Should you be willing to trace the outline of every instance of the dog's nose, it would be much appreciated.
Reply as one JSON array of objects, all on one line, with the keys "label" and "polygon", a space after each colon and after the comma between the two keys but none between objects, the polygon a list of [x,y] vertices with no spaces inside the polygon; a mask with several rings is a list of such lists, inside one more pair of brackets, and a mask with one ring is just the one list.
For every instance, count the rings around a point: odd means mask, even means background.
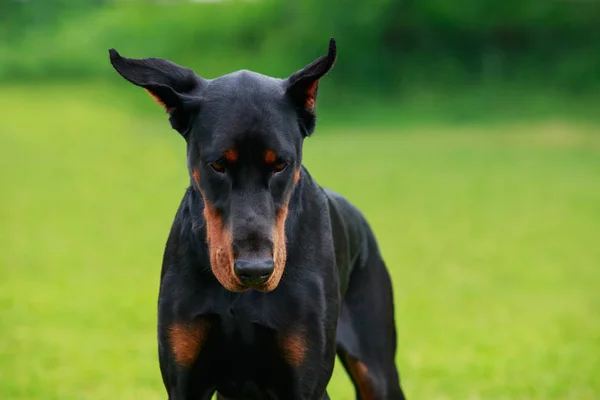
[{"label": "dog's nose", "polygon": [[257,261],[237,260],[234,264],[234,271],[243,284],[254,285],[258,285],[266,282],[271,275],[274,269],[274,263],[272,259],[266,259]]}]

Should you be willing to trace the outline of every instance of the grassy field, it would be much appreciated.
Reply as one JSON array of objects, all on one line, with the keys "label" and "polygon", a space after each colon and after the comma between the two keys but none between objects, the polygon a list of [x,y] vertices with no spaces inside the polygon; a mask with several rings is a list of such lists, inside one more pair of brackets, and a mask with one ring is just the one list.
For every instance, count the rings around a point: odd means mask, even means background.
[{"label": "grassy field", "polygon": [[[554,399],[589,400],[600,398],[600,137],[598,126],[548,120],[539,122],[451,127],[438,126],[341,129],[330,123],[306,142],[305,164],[320,182],[344,194],[364,211],[375,230],[394,279],[399,341],[398,363],[409,399]],[[42,399],[46,400],[165,399],[156,358],[156,300],[161,256],[168,229],[187,182],[183,143],[158,109],[150,119],[129,111],[123,98],[88,91],[16,87],[0,89],[0,399]],[[342,369],[336,368],[329,390],[333,399],[354,399],[352,389]]]}]

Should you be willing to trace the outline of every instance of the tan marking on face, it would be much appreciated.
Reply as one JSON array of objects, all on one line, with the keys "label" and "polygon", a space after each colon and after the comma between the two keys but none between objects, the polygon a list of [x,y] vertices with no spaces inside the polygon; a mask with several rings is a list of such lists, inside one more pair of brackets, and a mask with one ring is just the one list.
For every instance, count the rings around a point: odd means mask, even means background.
[{"label": "tan marking on face", "polygon": [[164,108],[166,112],[171,112],[175,110],[175,108],[173,107],[167,107],[167,106],[158,96],[148,89],[145,89],[148,94],[153,98],[156,103],[160,105]]},{"label": "tan marking on face", "polygon": [[201,350],[208,333],[210,325],[206,319],[191,323],[175,323],[168,328],[168,336],[175,361],[179,366],[188,368],[193,364]]},{"label": "tan marking on face", "polygon": [[265,162],[269,164],[271,164],[275,162],[276,160],[276,154],[275,152],[271,150],[267,150],[265,153],[264,158]]},{"label": "tan marking on face", "polygon": [[199,179],[200,177],[199,170],[195,168],[193,170],[193,178],[198,188],[200,187],[200,184]]},{"label": "tan marking on face", "polygon": [[236,149],[230,148],[224,152],[225,159],[229,162],[231,163],[236,162],[238,158],[238,153]]},{"label": "tan marking on face", "polygon": [[234,272],[234,261],[232,245],[232,235],[229,229],[223,226],[222,217],[216,208],[205,200],[204,215],[206,223],[206,238],[209,249],[211,269],[217,279],[225,289],[234,292],[239,292],[243,291],[242,284]]},{"label": "tan marking on face", "polygon": [[271,276],[260,290],[264,292],[268,292],[273,290],[278,286],[284,271],[287,253],[286,248],[285,223],[288,213],[288,209],[289,200],[277,211],[275,224],[272,232],[273,238],[273,252],[274,270]]},{"label": "tan marking on face", "polygon": [[308,344],[305,335],[301,330],[288,335],[282,336],[280,338],[280,343],[283,353],[284,360],[293,367],[298,367],[302,365],[305,359],[308,348]]},{"label": "tan marking on face", "polygon": [[347,356],[345,358],[347,362],[348,371],[358,390],[361,399],[366,400],[375,400],[376,398],[375,392],[370,378],[368,369],[365,364],[351,357]]},{"label": "tan marking on face", "polygon": [[295,169],[293,179],[294,185],[297,184],[300,178],[300,169]]}]

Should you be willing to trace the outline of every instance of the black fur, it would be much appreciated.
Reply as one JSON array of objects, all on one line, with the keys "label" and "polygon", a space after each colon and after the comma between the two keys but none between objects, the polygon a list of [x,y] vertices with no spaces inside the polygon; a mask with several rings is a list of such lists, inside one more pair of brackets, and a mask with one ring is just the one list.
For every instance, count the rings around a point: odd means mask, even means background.
[{"label": "black fur", "polygon": [[[202,79],[192,71],[161,59],[127,60],[111,49],[110,56],[114,68],[127,80],[146,89],[166,107],[173,127],[183,135],[187,144],[187,158],[191,181],[174,220],[164,254],[158,306],[158,341],[161,373],[170,400],[209,399],[216,392],[226,399],[325,399],[337,352],[350,374],[357,391],[357,399],[404,399],[395,364],[396,336],[391,282],[372,232],[361,213],[341,196],[320,187],[302,165],[302,142],[312,132],[315,124],[314,105],[318,80],[330,70],[336,60],[336,47],[332,38],[328,54],[286,79],[276,79],[248,71],[239,71],[211,80]],[[216,276],[207,243],[207,226],[218,226],[220,235],[230,234],[232,260],[276,260],[277,222],[286,206],[285,233],[286,260],[282,278],[274,289],[261,284],[240,284],[238,270],[226,276],[237,282],[234,291],[227,290]],[[223,157],[228,149],[235,149],[235,157]],[[276,159],[270,160],[267,151],[271,151]],[[213,215],[209,222],[204,215]]]}]

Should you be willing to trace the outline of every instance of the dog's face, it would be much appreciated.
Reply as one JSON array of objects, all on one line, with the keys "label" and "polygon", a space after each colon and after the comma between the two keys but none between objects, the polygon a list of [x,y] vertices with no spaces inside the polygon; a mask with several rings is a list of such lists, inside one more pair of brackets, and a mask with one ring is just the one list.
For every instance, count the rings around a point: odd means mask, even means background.
[{"label": "dog's face", "polygon": [[300,178],[302,140],[313,132],[315,124],[314,109],[319,79],[331,69],[336,59],[335,42],[331,39],[329,53],[286,79],[277,79],[247,71],[240,71],[211,80],[202,79],[192,71],[162,59],[151,58],[142,60],[122,58],[114,49],[110,51],[111,61],[116,70],[129,81],[146,89],[168,112],[172,127],[186,139],[188,166],[192,184],[203,198],[207,240],[212,271],[220,283],[228,290],[237,292],[252,289],[266,292],[274,290],[282,277],[286,261],[285,223],[288,213],[288,204],[293,191]]}]

